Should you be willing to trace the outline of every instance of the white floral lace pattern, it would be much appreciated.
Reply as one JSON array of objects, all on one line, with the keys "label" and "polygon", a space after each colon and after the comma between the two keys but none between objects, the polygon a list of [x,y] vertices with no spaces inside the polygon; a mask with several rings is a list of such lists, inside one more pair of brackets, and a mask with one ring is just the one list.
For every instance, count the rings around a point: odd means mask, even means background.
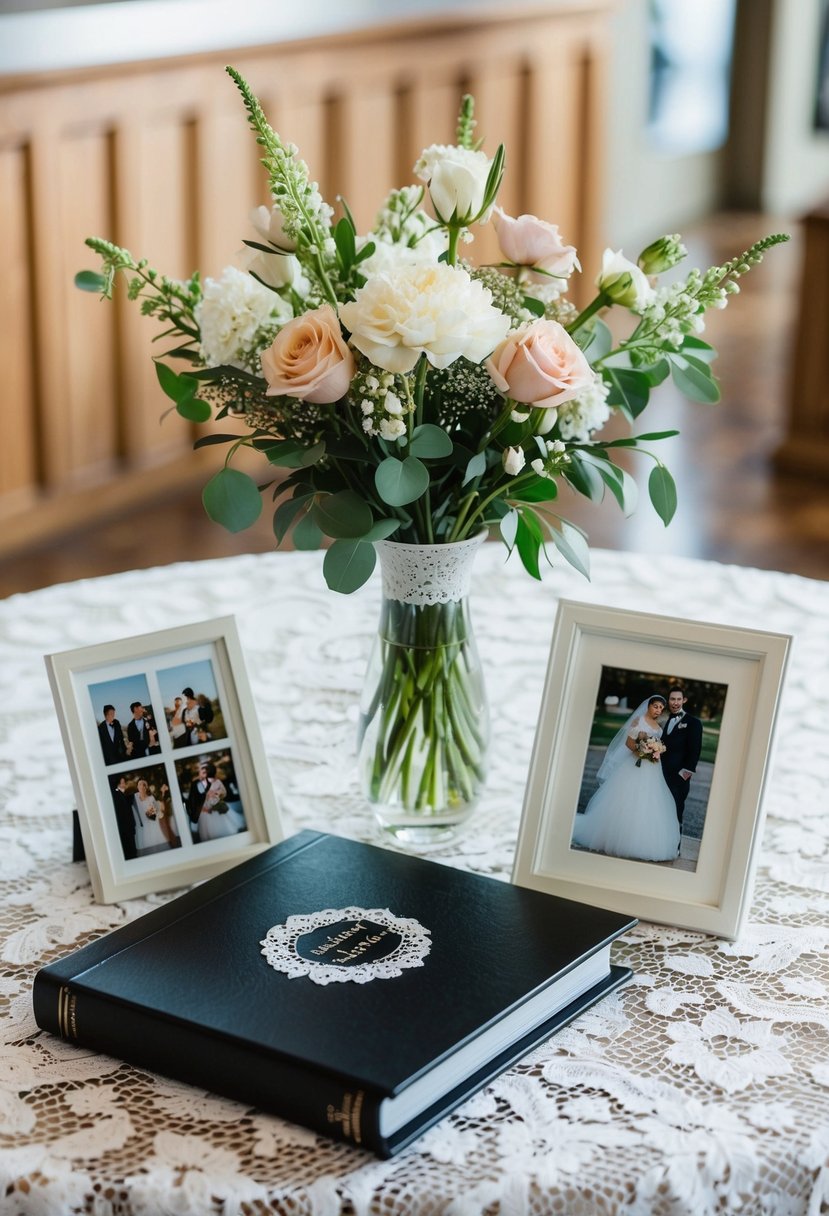
[{"label": "white floral lace pattern", "polygon": [[379,579],[350,598],[333,595],[324,587],[318,554],[277,554],[147,571],[67,585],[0,602],[0,650],[7,694],[0,700],[0,960],[0,1214],[12,1216],[206,1216],[339,1216],[715,1216],[816,1216],[829,1210],[829,899],[826,723],[829,719],[829,585],[774,573],[652,556],[596,553],[589,585],[567,569],[554,569],[536,584],[495,544],[476,554],[471,607],[496,722],[487,788],[465,837],[433,856],[443,863],[508,878],[558,597],[794,633],[750,923],[737,943],[642,922],[618,947],[617,958],[635,970],[634,982],[581,1016],[388,1163],[274,1117],[68,1044],[39,1031],[32,1017],[30,987],[37,968],[169,899],[164,894],[106,908],[92,903],[85,865],[70,862],[72,793],[42,658],[44,653],[168,627],[173,587],[177,623],[236,613],[271,767],[288,832],[308,826],[377,843],[372,816],[359,797],[354,755],[357,702],[379,609]]},{"label": "white floral lace pattern", "polygon": [[[319,985],[342,982],[368,983],[376,979],[398,978],[408,968],[421,967],[431,948],[430,931],[413,919],[396,917],[387,909],[368,909],[350,907],[345,909],[326,909],[315,913],[290,916],[284,924],[273,926],[261,943],[262,953],[270,965],[291,978],[307,978]],[[330,930],[321,944],[310,950],[311,957],[298,951],[298,940],[325,927]],[[391,951],[378,958],[371,957],[378,945],[382,951],[385,934],[400,939]],[[343,956],[340,962],[331,961],[338,956]]]}]

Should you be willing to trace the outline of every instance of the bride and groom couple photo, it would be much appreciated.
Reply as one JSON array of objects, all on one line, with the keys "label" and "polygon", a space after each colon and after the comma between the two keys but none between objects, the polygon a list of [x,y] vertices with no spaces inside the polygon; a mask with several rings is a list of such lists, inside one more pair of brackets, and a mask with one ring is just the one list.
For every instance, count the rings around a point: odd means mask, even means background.
[{"label": "bride and groom couple photo", "polygon": [[704,681],[682,680],[673,676],[603,667],[570,847],[615,857],[668,865],[675,869],[696,870],[713,773],[727,686]]}]

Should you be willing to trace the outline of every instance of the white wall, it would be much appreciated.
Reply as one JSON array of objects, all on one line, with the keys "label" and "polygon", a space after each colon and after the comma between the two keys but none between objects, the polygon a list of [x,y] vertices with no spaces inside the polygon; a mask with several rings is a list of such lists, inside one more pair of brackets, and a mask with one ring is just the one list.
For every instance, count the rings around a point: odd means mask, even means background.
[{"label": "white wall", "polygon": [[764,209],[783,215],[803,213],[816,203],[829,197],[829,132],[815,132],[813,126],[814,92],[820,22],[820,0],[776,0],[773,13],[768,113],[761,198]]},{"label": "white wall", "polygon": [[627,255],[634,255],[655,237],[679,229],[717,208],[720,201],[721,151],[691,155],[669,155],[652,147],[647,131],[650,60],[647,0],[621,0],[613,19],[613,45],[608,108],[608,165],[605,219],[608,244],[623,246]]}]

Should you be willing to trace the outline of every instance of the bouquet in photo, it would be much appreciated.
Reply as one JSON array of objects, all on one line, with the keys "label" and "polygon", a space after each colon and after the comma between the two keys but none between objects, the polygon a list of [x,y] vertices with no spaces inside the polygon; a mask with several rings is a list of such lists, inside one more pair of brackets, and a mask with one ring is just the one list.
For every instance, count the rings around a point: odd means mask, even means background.
[{"label": "bouquet in photo", "polygon": [[647,760],[653,763],[658,763],[663,753],[667,750],[666,745],[656,738],[644,732],[639,732],[636,739],[636,767],[641,767],[642,760]]},{"label": "bouquet in photo", "polygon": [[[490,155],[476,139],[472,98],[462,99],[455,145],[431,145],[412,168],[415,182],[390,192],[369,231],[359,231],[344,200],[336,220],[296,149],[272,130],[245,80],[228,68],[242,96],[268,175],[270,203],[255,210],[243,255],[217,279],[172,279],[105,239],[86,241],[103,259],[102,273],[83,271],[76,284],[110,298],[118,274],[144,313],[163,322],[168,348],[156,358],[157,379],[181,416],[193,423],[220,423],[195,443],[224,448],[224,460],[202,495],[208,516],[234,532],[252,525],[271,502],[277,544],[290,534],[297,549],[327,546],[323,573],[330,588],[349,593],[367,581],[376,562],[373,542],[386,538],[405,543],[452,543],[494,528],[532,576],[540,578],[540,557],[551,546],[586,576],[589,562],[586,538],[556,507],[563,483],[597,502],[608,490],[627,514],[636,506],[636,482],[615,460],[619,450],[635,448],[653,460],[647,487],[653,506],[667,526],[677,505],[674,481],[652,445],[676,431],[644,432],[603,440],[602,427],[616,413],[635,426],[653,391],[668,378],[695,401],[716,402],[720,393],[710,365],[716,351],[701,338],[707,308],[724,308],[740,279],[783,235],[768,236],[731,261],[660,286],[658,277],[677,265],[687,253],[678,236],[662,236],[633,260],[606,249],[592,300],[579,310],[567,296],[573,276],[580,270],[578,254],[552,222],[530,215],[510,216],[496,206],[506,158],[503,146]],[[474,232],[484,223],[495,224],[502,257],[496,265],[474,265]],[[242,447],[258,453],[264,470],[259,481],[233,465]],[[627,335],[616,341],[602,318],[611,307],[628,314]]]}]

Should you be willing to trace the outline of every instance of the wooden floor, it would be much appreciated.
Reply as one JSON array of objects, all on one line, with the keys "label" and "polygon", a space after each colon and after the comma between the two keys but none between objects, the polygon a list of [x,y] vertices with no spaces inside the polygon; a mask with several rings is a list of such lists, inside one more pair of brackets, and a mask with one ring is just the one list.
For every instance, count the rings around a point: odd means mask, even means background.
[{"label": "wooden floor", "polygon": [[[717,406],[700,406],[683,400],[668,383],[661,388],[641,421],[640,430],[680,429],[681,437],[660,444],[660,456],[675,475],[679,490],[679,509],[671,527],[665,530],[644,496],[635,516],[623,520],[612,498],[597,507],[575,496],[562,499],[562,514],[586,528],[593,546],[642,552],[667,553],[790,572],[821,579],[829,579],[829,469],[823,481],[775,473],[772,458],[784,431],[801,250],[795,229],[791,244],[774,250],[743,282],[743,291],[724,311],[710,314],[706,336],[721,352],[715,367],[721,381],[723,401]],[[234,537],[209,522],[203,514],[198,487],[194,486],[167,500],[145,503],[139,513],[133,511],[0,562],[0,597],[60,582],[125,570],[271,549],[274,544],[268,517],[251,530]],[[720,214],[686,232],[690,266],[725,261],[761,235],[782,226],[765,216]],[[641,456],[632,467],[643,486],[651,465]]]}]

